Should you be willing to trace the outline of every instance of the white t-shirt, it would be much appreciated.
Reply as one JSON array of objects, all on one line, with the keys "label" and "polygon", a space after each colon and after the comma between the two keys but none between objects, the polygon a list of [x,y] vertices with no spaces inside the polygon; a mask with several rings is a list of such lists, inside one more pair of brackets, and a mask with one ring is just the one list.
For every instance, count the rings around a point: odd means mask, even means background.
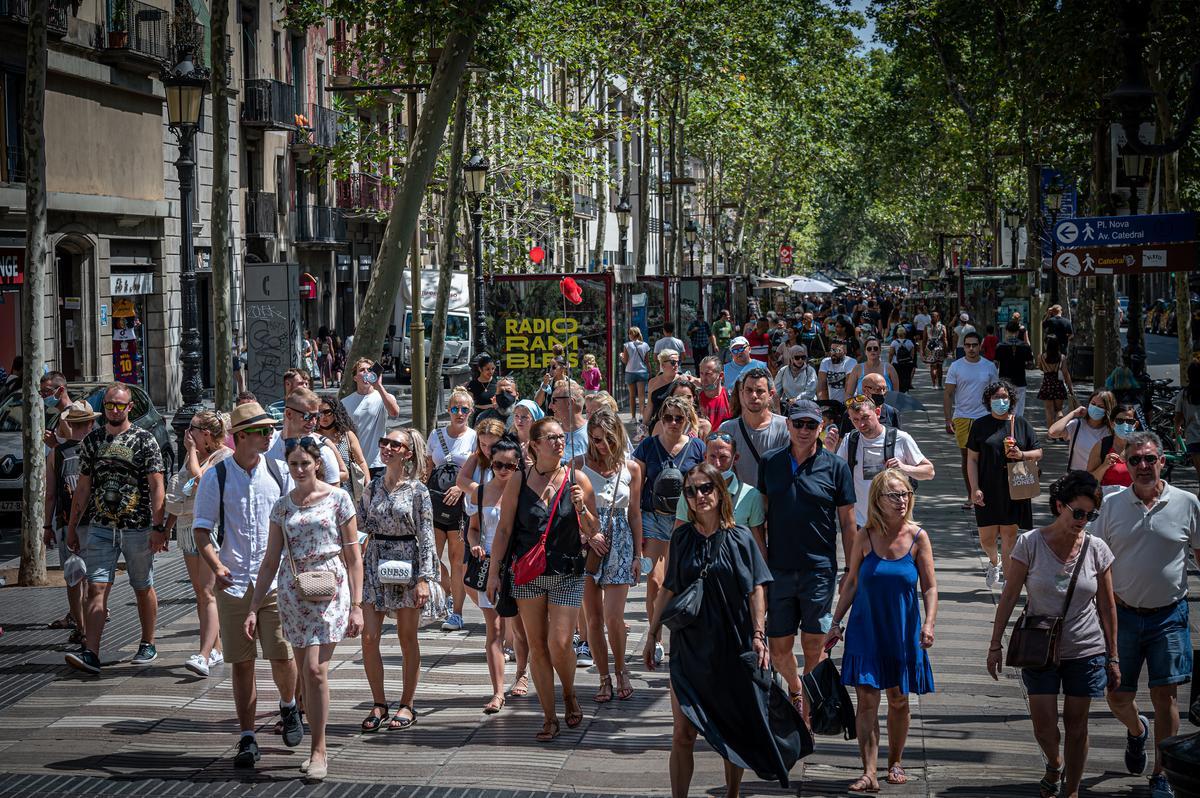
[{"label": "white t-shirt", "polygon": [[991,383],[998,379],[998,371],[994,362],[981,357],[976,363],[970,363],[965,357],[954,360],[945,375],[944,382],[948,385],[956,385],[954,400],[953,417],[976,419],[989,414],[989,410],[984,405],[982,399],[984,389]]},{"label": "white t-shirt", "polygon": [[[456,438],[451,435],[446,428],[439,428],[430,433],[427,443],[429,453],[435,467],[439,466],[446,461],[446,448],[449,449],[451,459],[460,468],[471,455],[475,452],[477,443],[475,430],[468,428]],[[446,447],[441,444],[444,439]]]},{"label": "white t-shirt", "polygon": [[845,402],[845,386],[846,376],[857,364],[857,360],[845,355],[840,363],[835,364],[831,358],[827,357],[822,360],[819,367],[819,372],[825,374],[829,400]]},{"label": "white t-shirt", "polygon": [[381,395],[375,389],[366,394],[361,394],[356,391],[342,398],[341,403],[356,425],[360,445],[365,459],[369,467],[380,467],[384,465],[380,457],[378,441],[385,434],[388,415]]},{"label": "white t-shirt", "polygon": [[665,349],[673,349],[681,356],[685,353],[685,348],[683,343],[679,338],[668,336],[664,336],[657,341],[654,348],[655,357]]},{"label": "white t-shirt", "polygon": [[968,323],[961,323],[954,327],[956,346],[961,347],[962,345],[962,337],[966,334],[972,332],[977,332],[976,328],[972,325]]},{"label": "white t-shirt", "polygon": [[931,315],[920,313],[913,317],[913,321],[915,328],[918,332],[923,332],[928,324],[931,322]]},{"label": "white t-shirt", "polygon": [[[856,497],[855,510],[857,522],[860,526],[866,523],[871,480],[885,468],[884,445],[887,432],[885,427],[877,437],[870,439],[860,433],[855,432],[847,433],[840,443],[837,455],[848,461],[848,445],[852,436],[856,436],[858,441],[855,467],[852,474],[854,480]],[[907,433],[901,430],[896,430],[894,456],[906,465],[915,466],[925,459],[914,439]]]},{"label": "white t-shirt", "polygon": [[1087,470],[1089,455],[1093,448],[1102,438],[1111,433],[1107,425],[1102,425],[1098,428],[1093,428],[1082,419],[1073,419],[1066,424],[1067,442],[1069,447],[1070,457],[1067,470]]},{"label": "white t-shirt", "polygon": [[[276,435],[272,444],[264,456],[268,462],[268,467],[279,477],[282,484],[282,493],[287,494],[295,485],[286,462],[285,436],[281,433]],[[325,482],[334,485],[340,485],[338,460],[331,443],[319,434],[313,433],[300,437],[312,437],[322,442],[321,452],[324,470],[323,475]]]}]

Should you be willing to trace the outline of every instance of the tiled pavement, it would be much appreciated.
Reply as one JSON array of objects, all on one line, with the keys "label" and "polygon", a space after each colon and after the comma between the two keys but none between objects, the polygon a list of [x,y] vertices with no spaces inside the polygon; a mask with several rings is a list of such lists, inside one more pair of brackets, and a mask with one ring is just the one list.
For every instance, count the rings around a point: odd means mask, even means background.
[{"label": "tiled pavement", "polygon": [[[636,692],[632,700],[599,706],[589,700],[598,681],[594,669],[579,676],[585,723],[548,746],[532,742],[541,720],[535,696],[512,700],[500,715],[485,717],[479,711],[489,696],[480,613],[472,605],[463,633],[423,630],[419,722],[407,731],[362,735],[357,726],[371,704],[356,642],[341,644],[333,661],[330,781],[316,786],[299,781],[297,767],[307,748],[287,749],[270,732],[274,694],[267,667],[259,670],[262,760],[253,775],[235,771],[228,760],[236,740],[228,668],[217,668],[210,679],[195,678],[181,664],[196,643],[190,592],[177,552],[160,561],[157,578],[160,590],[159,661],[140,668],[127,664],[139,637],[131,592],[122,580],[112,595],[113,620],[106,634],[105,673],[98,681],[77,675],[62,665],[67,633],[46,630],[43,624],[62,609],[62,589],[0,589],[0,742],[0,796],[100,795],[411,796],[415,798],[541,798],[551,796],[667,795],[671,722],[666,677],[633,667]],[[885,795],[994,796],[1035,794],[1041,767],[1019,679],[1010,673],[993,683],[983,666],[996,595],[983,588],[982,564],[971,517],[958,509],[962,491],[952,439],[940,430],[940,404],[933,392],[917,389],[930,413],[906,413],[906,425],[939,469],[939,478],[919,493],[918,516],[935,541],[941,604],[933,659],[938,692],[912,700],[913,719],[905,759],[912,782],[906,787],[884,786]],[[819,738],[817,751],[793,771],[790,791],[750,779],[745,795],[841,795],[857,770],[857,745],[837,738]],[[1123,733],[1100,701],[1093,706],[1086,790],[1099,795],[1148,795],[1144,779],[1126,776],[1122,763]],[[721,761],[699,743],[692,794],[723,795]],[[643,592],[638,589],[630,603],[630,651],[639,652],[645,629]],[[394,638],[383,647],[392,701],[398,698],[401,653]],[[1065,446],[1050,445],[1046,473],[1061,472]],[[1195,476],[1187,473],[1180,484],[1195,490]]]}]

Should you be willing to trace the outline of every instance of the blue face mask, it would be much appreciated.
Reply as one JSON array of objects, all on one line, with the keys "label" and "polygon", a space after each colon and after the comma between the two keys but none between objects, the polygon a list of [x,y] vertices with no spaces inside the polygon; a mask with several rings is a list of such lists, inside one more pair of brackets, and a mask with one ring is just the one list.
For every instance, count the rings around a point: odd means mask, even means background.
[{"label": "blue face mask", "polygon": [[51,396],[43,398],[43,403],[46,408],[52,408],[58,405],[58,400],[56,396],[52,395]]},{"label": "blue face mask", "polygon": [[1106,411],[1104,407],[1089,404],[1087,407],[1087,414],[1092,420],[1099,421],[1104,419],[1106,415]]},{"label": "blue face mask", "polygon": [[997,415],[1004,415],[1008,413],[1010,406],[1010,400],[1006,398],[996,398],[991,400],[990,405],[992,412]]},{"label": "blue face mask", "polygon": [[735,476],[735,472],[732,468],[728,470],[723,472],[722,475],[728,484]]},{"label": "blue face mask", "polygon": [[1136,424],[1132,423],[1122,422],[1114,425],[1114,430],[1117,435],[1122,438],[1126,438],[1133,434],[1136,428]]}]

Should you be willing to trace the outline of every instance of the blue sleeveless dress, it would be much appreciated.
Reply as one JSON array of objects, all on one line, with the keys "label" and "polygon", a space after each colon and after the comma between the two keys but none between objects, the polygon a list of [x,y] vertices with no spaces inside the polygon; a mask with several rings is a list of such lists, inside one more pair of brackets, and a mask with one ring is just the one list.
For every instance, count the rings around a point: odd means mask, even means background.
[{"label": "blue sleeveless dress", "polygon": [[918,571],[912,554],[916,538],[925,531],[919,530],[908,552],[898,559],[883,559],[873,549],[864,557],[859,571],[858,584],[845,635],[845,647],[842,665],[842,681],[844,685],[869,687],[878,689],[897,688],[904,693],[926,694],[934,691],[933,675],[927,651],[920,646],[921,615]]}]

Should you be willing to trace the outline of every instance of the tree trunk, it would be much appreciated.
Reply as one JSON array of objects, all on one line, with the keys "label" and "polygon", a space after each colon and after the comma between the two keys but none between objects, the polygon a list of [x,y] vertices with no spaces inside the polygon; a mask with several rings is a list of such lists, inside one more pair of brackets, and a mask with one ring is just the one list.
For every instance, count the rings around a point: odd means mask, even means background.
[{"label": "tree trunk", "polygon": [[462,165],[467,113],[468,86],[464,83],[458,90],[452,125],[451,146],[443,221],[442,251],[439,263],[439,280],[431,333],[430,353],[427,377],[426,406],[426,419],[436,420],[439,412],[439,387],[442,380],[442,367],[453,261],[456,248],[459,202],[462,186]]},{"label": "tree trunk", "polygon": [[[435,166],[452,106],[474,44],[495,0],[478,0],[470,12],[459,19],[457,27],[448,35],[431,84],[409,153],[409,161],[401,180],[376,260],[379,267],[372,274],[363,304],[348,362],[353,362],[360,357],[376,357],[381,350],[395,298],[405,273],[405,263],[417,226],[423,196]],[[347,370],[341,388],[343,396],[353,390],[353,375]],[[414,344],[413,361],[424,354]]]},{"label": "tree trunk", "polygon": [[24,363],[21,376],[22,405],[28,409],[22,431],[23,471],[21,529],[22,542],[18,582],[21,586],[47,585],[46,558],[44,544],[46,461],[43,441],[44,417],[39,389],[45,355],[44,348],[45,297],[50,260],[47,233],[46,162],[44,130],[45,94],[47,63],[47,24],[49,0],[30,0],[29,11],[23,125],[23,143],[26,160],[26,235],[25,272],[22,288],[22,352]]},{"label": "tree trunk", "polygon": [[218,410],[230,412],[234,405],[232,312],[231,299],[229,133],[229,102],[226,92],[229,79],[226,55],[228,44],[227,28],[230,0],[213,0],[211,8],[211,41],[210,54],[213,134],[213,177],[211,223],[211,258],[215,337],[215,405]]}]

